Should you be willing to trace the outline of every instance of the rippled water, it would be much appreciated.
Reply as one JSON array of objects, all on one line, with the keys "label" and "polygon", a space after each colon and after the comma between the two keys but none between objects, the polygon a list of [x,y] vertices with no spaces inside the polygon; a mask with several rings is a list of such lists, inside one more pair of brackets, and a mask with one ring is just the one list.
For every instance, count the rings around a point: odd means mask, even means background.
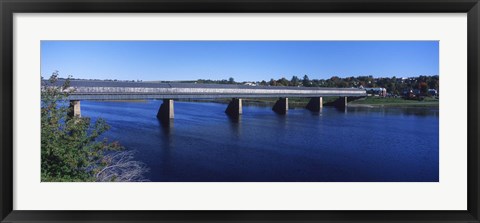
[{"label": "rippled water", "polygon": [[152,181],[197,182],[333,182],[401,182],[422,181],[437,182],[439,178],[439,127],[438,108],[348,108],[345,113],[330,107],[324,107],[321,113],[313,113],[305,109],[292,109],[284,116],[275,114],[270,107],[244,106],[242,118],[237,122],[230,119],[224,112],[227,105],[215,103],[175,102],[175,118],[172,127],[163,127],[155,116],[162,101],[153,100],[144,102],[114,102],[82,101],[82,116],[105,119],[112,129],[104,135],[111,140],[117,140],[128,149],[136,151],[136,159],[145,163],[151,169],[146,177]]}]

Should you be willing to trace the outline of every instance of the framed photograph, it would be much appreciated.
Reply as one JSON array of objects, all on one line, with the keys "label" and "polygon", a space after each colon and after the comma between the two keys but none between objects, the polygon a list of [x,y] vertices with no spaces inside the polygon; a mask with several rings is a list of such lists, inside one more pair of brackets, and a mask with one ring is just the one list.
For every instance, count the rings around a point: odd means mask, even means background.
[{"label": "framed photograph", "polygon": [[477,0],[455,1],[444,0],[414,1],[269,1],[175,1],[155,0],[142,2],[126,1],[1,1],[1,113],[0,222],[172,222],[243,222],[304,221],[325,222],[406,221],[479,222],[478,123],[479,4]]}]

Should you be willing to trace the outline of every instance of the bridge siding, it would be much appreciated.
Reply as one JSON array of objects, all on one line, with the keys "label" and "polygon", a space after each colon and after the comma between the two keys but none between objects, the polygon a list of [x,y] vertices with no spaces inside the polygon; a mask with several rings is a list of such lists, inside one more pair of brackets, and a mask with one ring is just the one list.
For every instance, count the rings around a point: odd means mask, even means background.
[{"label": "bridge siding", "polygon": [[278,94],[274,95],[262,94],[253,95],[249,94],[226,94],[216,95],[212,94],[208,95],[177,95],[153,94],[149,95],[141,94],[73,94],[66,99],[71,100],[128,100],[151,99],[205,99],[228,98],[277,98],[281,97],[292,98],[299,98],[322,97],[330,96],[339,97],[361,96],[365,96],[357,94],[355,95],[347,94],[310,94],[312,95],[304,94]]},{"label": "bridge siding", "polygon": [[[231,85],[217,84],[170,83],[121,82],[107,81],[89,81],[73,80],[71,83],[72,89],[76,89],[70,95],[68,99],[73,100],[124,100],[147,99],[201,99],[224,98],[252,98],[305,97],[314,97],[337,96],[343,97],[356,96],[366,96],[366,91],[362,89],[348,88],[288,87],[258,86]],[[60,85],[64,82],[58,82],[56,86]]]},{"label": "bridge siding", "polygon": [[[99,81],[77,80],[71,80],[70,86],[75,87],[120,87],[124,88],[128,87],[135,88],[211,88],[234,89],[297,89],[301,90],[324,89],[340,89],[338,88],[312,87],[306,87],[284,86],[254,86],[231,84],[206,84],[184,83],[169,83],[147,82],[136,82],[114,81]],[[64,82],[63,80],[60,80],[54,84],[57,86],[62,86]]]},{"label": "bridge siding", "polygon": [[145,88],[123,87],[76,87],[74,94],[89,93],[100,93],[104,94],[115,93],[148,93],[163,94],[167,93],[174,94],[212,94],[210,93],[225,94],[247,93],[254,94],[323,94],[332,94],[337,93],[352,94],[356,95],[360,94],[365,93],[365,90],[348,88],[342,89],[341,88],[337,89],[236,89],[214,88]]},{"label": "bridge siding", "polygon": [[218,98],[232,98],[236,97],[241,98],[256,98],[279,97],[312,97],[335,96],[366,96],[366,91],[359,89],[323,89],[319,90],[277,89],[224,89],[202,88],[141,88],[119,87],[77,87],[75,91],[69,97],[70,100],[112,100],[145,99],[184,99],[188,98],[197,99],[203,98],[207,99]]}]

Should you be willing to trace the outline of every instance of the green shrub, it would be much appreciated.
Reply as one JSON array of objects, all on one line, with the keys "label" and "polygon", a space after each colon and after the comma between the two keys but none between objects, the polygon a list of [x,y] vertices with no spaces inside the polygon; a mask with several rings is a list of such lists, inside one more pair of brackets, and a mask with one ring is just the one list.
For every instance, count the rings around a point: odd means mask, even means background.
[{"label": "green shrub", "polygon": [[[58,72],[54,72],[49,79],[42,84],[41,101],[41,180],[49,182],[106,181],[144,181],[142,176],[147,170],[142,163],[136,161],[132,161],[133,156],[131,151],[124,151],[124,148],[117,142],[110,143],[107,139],[99,140],[100,136],[110,128],[103,119],[99,119],[92,123],[89,118],[71,117],[68,115],[71,109],[67,100],[68,95],[74,90],[69,87],[69,79],[61,86],[56,85],[58,78]],[[122,159],[115,158],[120,156]]]}]

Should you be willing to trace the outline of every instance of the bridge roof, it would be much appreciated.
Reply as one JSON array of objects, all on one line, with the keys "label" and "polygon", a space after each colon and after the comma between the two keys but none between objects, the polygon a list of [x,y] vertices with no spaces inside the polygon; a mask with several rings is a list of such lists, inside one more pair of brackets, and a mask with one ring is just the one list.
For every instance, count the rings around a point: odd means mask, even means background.
[{"label": "bridge roof", "polygon": [[[70,86],[73,87],[124,87],[147,88],[207,88],[230,89],[291,89],[300,90],[325,89],[323,90],[332,89],[342,89],[340,88],[311,87],[280,86],[253,86],[238,84],[208,84],[186,83],[181,83],[177,82],[173,83],[149,82],[138,82],[116,81],[110,81],[88,80],[70,80]],[[59,86],[63,85],[64,81],[65,80],[61,79],[57,81],[56,85]],[[347,89],[357,89],[355,88],[344,88]]]},{"label": "bridge roof", "polygon": [[[75,88],[75,92],[70,95],[68,99],[75,100],[118,100],[151,99],[208,98],[252,98],[275,97],[305,97],[328,96],[366,96],[366,91],[362,89],[352,88],[332,88],[310,87],[290,87],[268,86],[255,86],[228,84],[206,84],[184,83],[165,83],[143,82],[107,81],[71,80],[70,86]],[[59,86],[63,85],[64,80],[60,80],[54,85]]]}]

